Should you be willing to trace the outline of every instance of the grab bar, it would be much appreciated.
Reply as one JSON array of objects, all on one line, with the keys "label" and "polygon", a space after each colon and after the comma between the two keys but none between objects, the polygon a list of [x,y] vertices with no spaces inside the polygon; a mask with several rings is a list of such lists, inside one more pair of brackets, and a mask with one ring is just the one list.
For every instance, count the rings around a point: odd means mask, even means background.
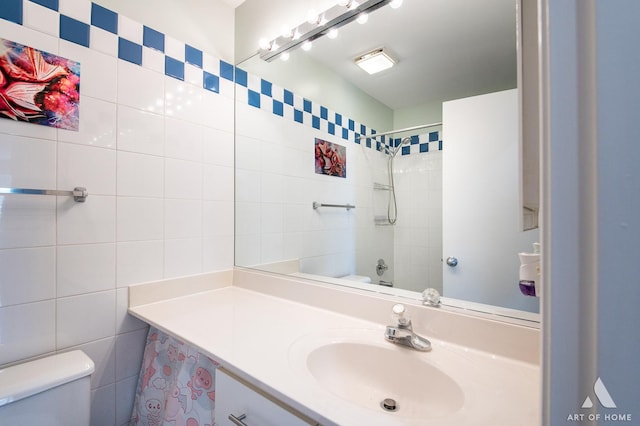
[{"label": "grab bar", "polygon": [[317,209],[321,207],[345,208],[348,210],[356,208],[356,206],[355,205],[347,204],[326,204],[313,201],[313,210]]},{"label": "grab bar", "polygon": [[37,189],[15,188],[0,188],[0,194],[15,194],[38,195],[45,195],[68,196],[73,196],[76,202],[85,202],[88,196],[88,192],[86,188],[82,187],[75,187],[72,191],[54,190]]}]

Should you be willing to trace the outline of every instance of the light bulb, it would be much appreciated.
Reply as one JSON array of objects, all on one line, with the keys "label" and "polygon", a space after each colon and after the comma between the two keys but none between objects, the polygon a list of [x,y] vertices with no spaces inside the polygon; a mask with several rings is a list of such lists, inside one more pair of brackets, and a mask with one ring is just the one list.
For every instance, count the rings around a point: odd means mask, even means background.
[{"label": "light bulb", "polygon": [[396,9],[400,7],[402,5],[403,1],[404,0],[392,0],[389,4],[390,7],[394,9]]},{"label": "light bulb", "polygon": [[268,50],[270,47],[270,45],[269,41],[265,38],[261,38],[259,41],[259,47],[263,50]]},{"label": "light bulb", "polygon": [[290,56],[289,52],[284,52],[280,55],[280,59],[284,61],[288,61],[288,60]]},{"label": "light bulb", "polygon": [[339,0],[335,3],[340,6],[345,7],[349,5],[350,0]]},{"label": "light bulb", "polygon": [[271,51],[275,51],[279,49],[279,45],[274,41],[273,41],[270,46],[269,50]]},{"label": "light bulb", "polygon": [[302,50],[307,51],[308,51],[312,48],[312,44],[311,42],[307,40],[301,46]]},{"label": "light bulb", "polygon": [[334,28],[333,28],[327,33],[327,37],[331,39],[333,39],[337,38],[338,34],[338,29]]},{"label": "light bulb", "polygon": [[368,19],[368,14],[363,12],[364,13],[359,14],[357,19],[356,20],[359,24],[363,24],[367,23]]},{"label": "light bulb", "polygon": [[359,5],[359,3],[357,1],[353,0],[351,0],[348,4],[347,6],[349,10],[352,10],[358,7]]}]

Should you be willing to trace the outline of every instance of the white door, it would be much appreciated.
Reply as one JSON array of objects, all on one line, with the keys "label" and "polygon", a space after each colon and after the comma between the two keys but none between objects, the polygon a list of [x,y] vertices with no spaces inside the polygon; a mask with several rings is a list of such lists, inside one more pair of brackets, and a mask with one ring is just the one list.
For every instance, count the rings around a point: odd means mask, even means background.
[{"label": "white door", "polygon": [[[518,252],[531,252],[532,245],[538,238],[538,230],[521,232],[519,218],[522,210],[520,201],[518,99],[517,89],[445,102],[443,108],[443,294],[447,297],[535,312],[538,312],[538,299],[521,295],[518,285],[519,277],[519,263]],[[446,260],[450,257],[456,258],[458,263],[455,267],[448,266]]]}]

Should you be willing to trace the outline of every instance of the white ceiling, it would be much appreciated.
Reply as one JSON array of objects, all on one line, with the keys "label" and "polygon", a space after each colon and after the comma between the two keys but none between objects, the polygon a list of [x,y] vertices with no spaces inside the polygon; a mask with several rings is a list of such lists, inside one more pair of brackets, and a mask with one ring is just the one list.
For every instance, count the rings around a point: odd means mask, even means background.
[{"label": "white ceiling", "polygon": [[[515,0],[405,0],[401,8],[395,9],[384,7],[370,14],[368,23],[361,25],[354,22],[342,28],[337,39],[332,40],[325,37],[317,40],[309,53],[319,62],[339,73],[366,92],[393,109],[409,107],[431,102],[438,102],[516,87],[516,11]],[[400,61],[393,68],[371,76],[354,65],[353,59],[363,53],[384,46]]]}]

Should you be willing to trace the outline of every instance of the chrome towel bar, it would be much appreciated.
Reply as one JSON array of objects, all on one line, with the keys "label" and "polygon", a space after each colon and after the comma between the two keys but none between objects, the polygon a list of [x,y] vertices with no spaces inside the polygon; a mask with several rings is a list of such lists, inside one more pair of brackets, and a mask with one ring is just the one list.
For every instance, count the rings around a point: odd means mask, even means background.
[{"label": "chrome towel bar", "polygon": [[37,189],[15,188],[0,188],[0,194],[16,194],[39,195],[73,196],[76,202],[85,202],[88,196],[88,192],[86,188],[82,187],[75,187],[72,191],[54,190]]},{"label": "chrome towel bar", "polygon": [[313,209],[317,209],[321,207],[345,208],[348,210],[356,208],[356,206],[355,205],[347,204],[327,204],[316,202],[314,201],[312,205],[313,205]]}]

